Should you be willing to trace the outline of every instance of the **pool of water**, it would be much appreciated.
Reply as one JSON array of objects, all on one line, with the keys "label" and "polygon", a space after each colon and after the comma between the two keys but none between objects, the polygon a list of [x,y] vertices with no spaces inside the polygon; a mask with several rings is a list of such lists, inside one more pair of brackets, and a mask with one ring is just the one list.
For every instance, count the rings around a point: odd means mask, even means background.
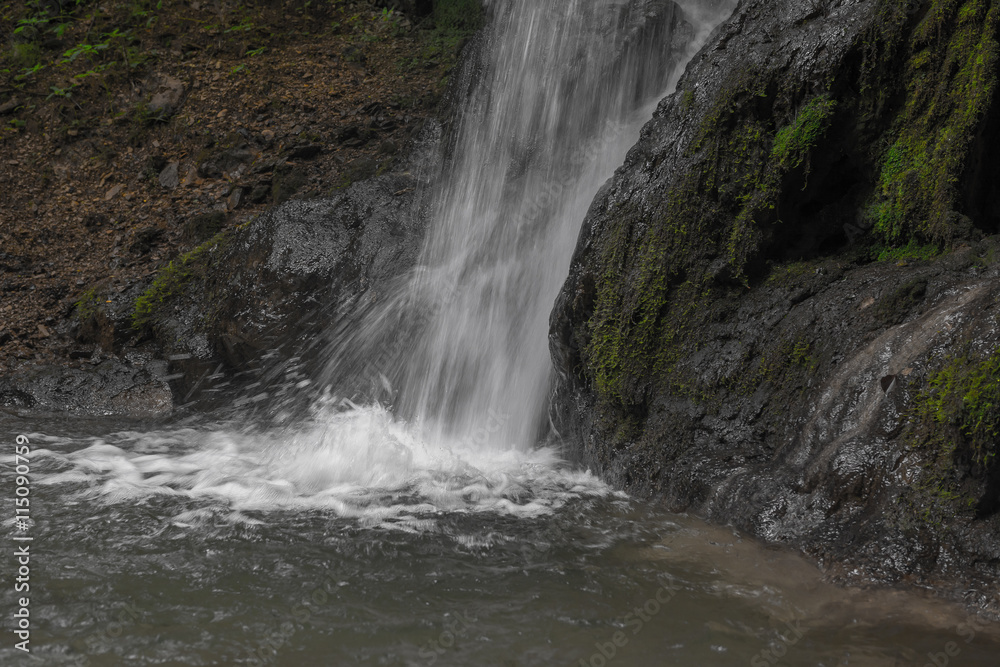
[{"label": "pool of water", "polygon": [[[251,429],[228,423],[157,425],[84,421],[0,420],[0,439],[4,445],[5,573],[16,570],[14,537],[30,536],[30,656],[14,648],[17,637],[8,631],[0,651],[3,665],[581,665],[694,666],[753,665],[997,665],[998,629],[955,606],[918,592],[844,589],[825,584],[816,566],[797,555],[614,492],[588,473],[568,468],[552,450],[488,451],[454,442],[432,445],[376,407],[332,413],[293,429]],[[30,439],[30,521],[26,528],[15,523],[13,450],[18,433]],[[19,596],[7,575],[0,599],[6,628],[13,629]]]}]

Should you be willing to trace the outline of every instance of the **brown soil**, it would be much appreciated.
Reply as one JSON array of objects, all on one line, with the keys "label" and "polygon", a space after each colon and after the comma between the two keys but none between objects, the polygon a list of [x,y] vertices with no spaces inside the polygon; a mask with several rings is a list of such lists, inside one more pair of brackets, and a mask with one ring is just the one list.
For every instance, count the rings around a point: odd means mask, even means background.
[{"label": "brown soil", "polygon": [[[93,351],[64,333],[80,299],[103,298],[151,275],[222,227],[238,225],[280,199],[325,195],[373,171],[385,169],[426,117],[434,113],[458,46],[457,36],[429,30],[428,20],[384,11],[371,2],[272,2],[248,8],[246,3],[144,3],[81,4],[58,39],[54,35],[55,20],[12,35],[38,3],[18,2],[3,4],[0,31],[12,45],[34,29],[26,57],[12,46],[0,66],[0,373],[26,360],[45,361],[87,356]],[[177,108],[158,111],[155,95],[180,83],[184,86]],[[106,43],[106,49],[59,64],[74,45]],[[171,183],[170,163],[176,163],[179,184]],[[29,73],[35,55],[45,67]],[[106,38],[116,29],[130,38]]]}]

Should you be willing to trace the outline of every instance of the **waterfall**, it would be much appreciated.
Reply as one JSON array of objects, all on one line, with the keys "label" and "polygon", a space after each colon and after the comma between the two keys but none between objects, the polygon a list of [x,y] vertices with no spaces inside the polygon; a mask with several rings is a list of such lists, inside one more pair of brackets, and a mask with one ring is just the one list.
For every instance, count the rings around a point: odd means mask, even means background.
[{"label": "waterfall", "polygon": [[[657,101],[675,85],[684,65],[733,2],[688,2],[683,12],[674,2],[661,0],[494,0],[488,4],[492,19],[484,38],[483,61],[471,69],[474,82],[459,116],[453,156],[438,187],[419,267],[404,286],[358,325],[348,356],[378,357],[378,345],[399,351],[384,368],[375,369],[384,385],[393,387],[395,414],[422,427],[424,437],[503,447],[527,447],[538,441],[550,380],[547,334],[548,315],[568,269],[579,227],[595,194],[622,161]],[[341,352],[329,373],[335,377],[346,356]],[[394,330],[392,341],[375,335],[375,331]]]},{"label": "waterfall", "polygon": [[[49,455],[59,471],[44,483],[84,484],[83,499],[128,504],[148,497],[182,497],[195,502],[172,520],[178,525],[211,524],[221,512],[228,522],[247,522],[242,511],[287,508],[319,509],[369,525],[421,531],[433,529],[436,511],[500,512],[522,517],[550,513],[575,497],[608,495],[611,490],[591,474],[566,468],[553,447],[537,447],[552,373],[547,344],[548,315],[565,275],[586,209],[636,139],[658,100],[675,85],[683,67],[735,0],[553,0],[489,0],[491,20],[475,61],[469,64],[449,160],[433,188],[429,224],[419,263],[384,294],[371,295],[336,333],[323,379],[330,390],[313,404],[309,416],[273,426],[242,423],[144,433],[122,432],[71,443],[55,439]],[[376,388],[348,400],[331,389],[359,380]]]}]

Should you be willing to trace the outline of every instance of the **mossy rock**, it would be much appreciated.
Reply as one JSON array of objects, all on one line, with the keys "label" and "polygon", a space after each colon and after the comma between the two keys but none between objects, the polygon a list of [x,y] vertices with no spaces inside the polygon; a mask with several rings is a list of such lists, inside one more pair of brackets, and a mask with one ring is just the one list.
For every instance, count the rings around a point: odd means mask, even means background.
[{"label": "mossy rock", "polygon": [[175,299],[183,295],[189,282],[195,279],[204,277],[210,256],[225,246],[227,239],[226,231],[222,231],[190,252],[183,255],[160,271],[149,286],[135,301],[132,316],[132,328],[138,331],[145,331],[154,325],[160,312]]}]

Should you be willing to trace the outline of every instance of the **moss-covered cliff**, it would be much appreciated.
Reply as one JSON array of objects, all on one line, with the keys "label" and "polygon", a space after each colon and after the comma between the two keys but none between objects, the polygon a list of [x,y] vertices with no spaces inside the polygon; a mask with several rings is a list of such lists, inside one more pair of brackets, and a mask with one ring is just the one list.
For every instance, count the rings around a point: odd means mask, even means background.
[{"label": "moss-covered cliff", "polygon": [[658,496],[765,535],[809,547],[821,556],[848,560],[879,580],[941,575],[946,549],[964,566],[993,559],[999,549],[996,438],[997,269],[990,235],[1000,231],[1000,215],[990,193],[1000,171],[995,153],[998,5],[984,0],[892,0],[807,3],[746,0],[691,64],[676,93],[664,100],[624,165],[590,209],[569,276],[552,316],[552,347],[561,378],[555,412],[576,443],[575,455],[629,489]]}]

